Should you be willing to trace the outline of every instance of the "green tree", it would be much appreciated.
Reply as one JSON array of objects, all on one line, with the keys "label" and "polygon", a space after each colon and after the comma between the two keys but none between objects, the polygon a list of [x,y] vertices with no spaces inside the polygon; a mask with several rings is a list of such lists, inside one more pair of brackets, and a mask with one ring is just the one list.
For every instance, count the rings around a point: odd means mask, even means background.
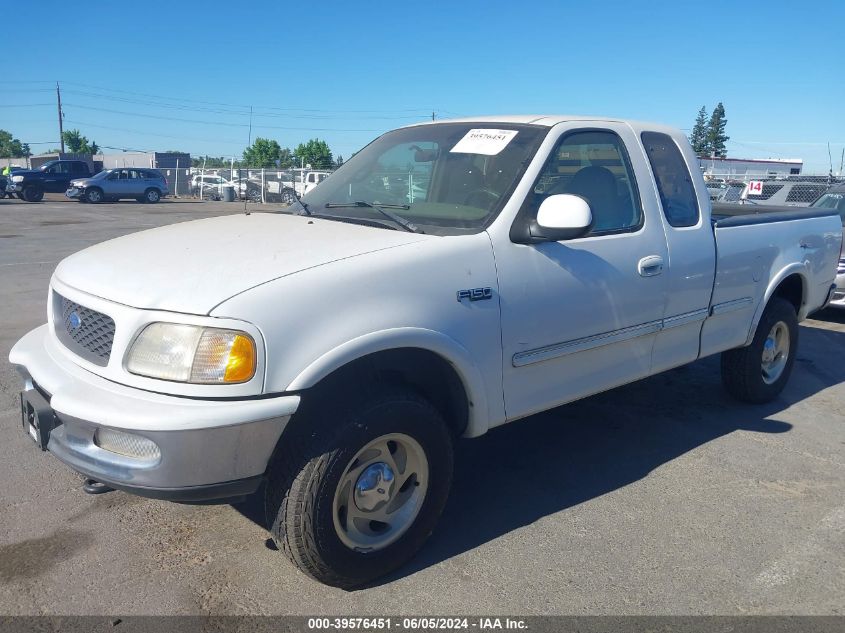
[{"label": "green tree", "polygon": [[707,136],[708,128],[706,107],[702,106],[698,113],[695,123],[689,138],[693,151],[700,157],[705,157],[709,155],[709,149]]},{"label": "green tree", "polygon": [[707,142],[708,150],[712,156],[721,158],[726,157],[727,153],[726,144],[730,137],[725,134],[727,120],[725,116],[725,109],[721,101],[714,109],[709,121],[706,138]]},{"label": "green tree", "polygon": [[66,148],[70,153],[89,154],[95,154],[99,153],[99,146],[93,141],[89,142],[87,138],[77,129],[63,131],[62,135]]},{"label": "green tree", "polygon": [[254,142],[253,145],[245,149],[243,153],[243,160],[246,165],[250,167],[274,167],[279,159],[282,151],[281,147],[277,141],[258,137]]},{"label": "green tree", "polygon": [[289,168],[293,166],[294,160],[293,152],[288,148],[282,148],[278,158],[280,168]]},{"label": "green tree", "polygon": [[26,157],[31,155],[29,145],[13,137],[11,133],[5,130],[0,130],[0,158],[11,158]]},{"label": "green tree", "polygon": [[333,160],[332,153],[326,142],[315,138],[308,141],[307,143],[298,145],[294,151],[297,165],[310,165],[314,169],[331,169],[333,165]]},{"label": "green tree", "polygon": [[335,167],[338,168],[342,166],[344,162],[342,155],[338,155],[336,159],[335,160]]}]

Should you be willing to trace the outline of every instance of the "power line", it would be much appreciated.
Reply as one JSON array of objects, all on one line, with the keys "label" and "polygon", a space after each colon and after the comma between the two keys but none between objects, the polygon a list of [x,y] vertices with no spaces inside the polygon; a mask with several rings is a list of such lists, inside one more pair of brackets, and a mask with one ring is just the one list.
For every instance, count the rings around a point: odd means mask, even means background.
[{"label": "power line", "polygon": [[[250,128],[249,123],[236,123],[216,121],[209,121],[176,117],[129,112],[120,110],[116,110],[72,103],[64,103],[68,107],[122,115],[126,116],[189,123],[218,126],[245,128]],[[257,125],[256,128],[294,131],[349,132],[379,132],[384,131],[381,129],[347,128],[298,127],[263,125]]]},{"label": "power line", "polygon": [[74,125],[97,128],[108,130],[140,135],[153,136],[181,140],[211,143],[222,143],[242,145],[242,140],[237,140],[214,138],[215,139],[181,136],[171,135],[151,132],[147,132],[131,129],[108,126],[75,120],[67,119],[66,117],[65,121]]},{"label": "power line", "polygon": [[[111,88],[107,88],[73,81],[62,82],[64,83],[109,93],[116,93],[134,95],[156,100],[189,103],[198,103],[208,105],[241,108],[248,112],[250,104],[238,104],[165,96]],[[359,114],[366,113],[417,112],[425,112],[429,108],[414,108],[379,110],[343,110],[297,107],[282,108],[273,106],[264,106],[258,105],[253,108],[287,112],[313,112]]]}]

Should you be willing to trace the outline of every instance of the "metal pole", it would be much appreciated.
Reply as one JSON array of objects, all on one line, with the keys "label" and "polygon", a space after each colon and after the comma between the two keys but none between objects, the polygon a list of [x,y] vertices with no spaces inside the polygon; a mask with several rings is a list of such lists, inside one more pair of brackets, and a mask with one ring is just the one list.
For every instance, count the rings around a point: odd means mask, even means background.
[{"label": "metal pole", "polygon": [[56,86],[57,94],[58,121],[60,136],[60,141],[61,153],[64,154],[65,152],[65,145],[63,135],[63,119],[61,103],[61,99],[59,83],[57,81],[57,88]]},{"label": "metal pole", "polygon": [[262,204],[266,202],[265,197],[265,168],[262,167],[261,174],[261,200]]},{"label": "metal pole", "polygon": [[178,191],[178,184],[179,164],[179,160],[177,157],[176,162],[175,179],[173,196],[179,198]]}]

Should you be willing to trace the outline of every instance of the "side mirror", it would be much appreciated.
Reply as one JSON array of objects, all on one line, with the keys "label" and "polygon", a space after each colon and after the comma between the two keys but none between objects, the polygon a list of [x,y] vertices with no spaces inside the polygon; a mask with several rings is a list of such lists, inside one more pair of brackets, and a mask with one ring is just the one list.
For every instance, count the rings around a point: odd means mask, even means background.
[{"label": "side mirror", "polygon": [[592,227],[593,219],[590,207],[586,200],[577,195],[565,194],[556,194],[548,197],[541,204],[538,210],[536,220],[532,220],[528,228],[529,235],[536,241],[556,241],[573,239],[587,234]]}]

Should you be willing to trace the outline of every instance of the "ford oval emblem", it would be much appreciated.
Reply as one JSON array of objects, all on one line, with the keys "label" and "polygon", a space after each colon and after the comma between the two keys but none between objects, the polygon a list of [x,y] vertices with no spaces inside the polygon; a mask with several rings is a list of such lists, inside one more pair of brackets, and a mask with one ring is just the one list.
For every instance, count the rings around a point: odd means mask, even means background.
[{"label": "ford oval emblem", "polygon": [[72,330],[78,329],[82,325],[82,321],[79,315],[74,310],[69,316],[69,324]]}]

